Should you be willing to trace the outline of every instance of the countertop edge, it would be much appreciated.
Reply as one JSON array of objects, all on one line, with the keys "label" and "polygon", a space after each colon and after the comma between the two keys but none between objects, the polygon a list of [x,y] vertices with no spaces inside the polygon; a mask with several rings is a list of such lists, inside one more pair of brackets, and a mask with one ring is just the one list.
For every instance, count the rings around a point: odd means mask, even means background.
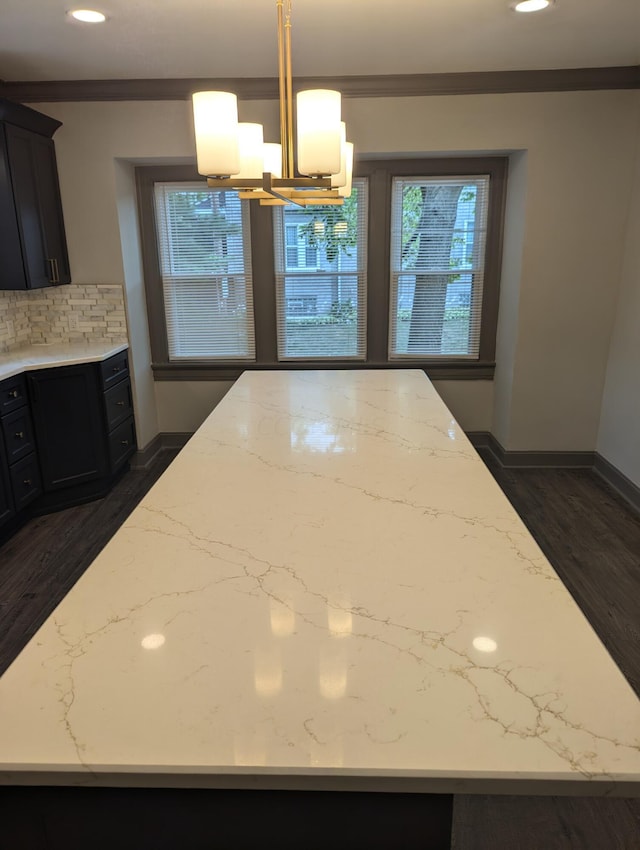
[{"label": "countertop edge", "polygon": [[307,773],[286,767],[268,772],[255,772],[255,768],[208,772],[207,768],[163,769],[140,769],[111,766],[108,770],[70,767],[66,770],[30,769],[14,770],[10,767],[0,770],[0,786],[41,786],[115,788],[151,788],[290,791],[324,791],[389,793],[523,795],[640,798],[640,783],[632,777],[614,777],[606,776],[589,778],[568,775],[564,778],[548,778],[520,773],[498,776],[489,773],[435,772],[431,775],[399,771],[393,772],[342,771],[336,774],[328,769]]},{"label": "countertop edge", "polygon": [[[73,351],[74,344],[61,344],[69,347],[65,351],[61,351],[59,346],[31,346],[0,354],[0,381],[28,372],[43,369],[83,363],[101,362],[129,348],[129,341],[120,343],[105,345],[100,351],[88,352],[85,346],[79,345],[77,351]],[[4,364],[1,360],[6,357],[15,358],[15,362]],[[81,353],[80,348],[84,349]]]}]

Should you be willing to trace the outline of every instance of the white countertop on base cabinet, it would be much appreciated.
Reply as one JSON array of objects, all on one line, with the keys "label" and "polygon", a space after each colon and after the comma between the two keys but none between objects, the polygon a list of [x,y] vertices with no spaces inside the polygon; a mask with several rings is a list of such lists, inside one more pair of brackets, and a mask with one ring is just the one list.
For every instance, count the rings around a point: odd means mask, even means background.
[{"label": "white countertop on base cabinet", "polygon": [[0,380],[26,372],[46,368],[52,368],[83,363],[100,362],[128,348],[128,342],[119,343],[110,341],[95,340],[91,341],[68,343],[34,344],[26,345],[8,352],[0,353]]}]

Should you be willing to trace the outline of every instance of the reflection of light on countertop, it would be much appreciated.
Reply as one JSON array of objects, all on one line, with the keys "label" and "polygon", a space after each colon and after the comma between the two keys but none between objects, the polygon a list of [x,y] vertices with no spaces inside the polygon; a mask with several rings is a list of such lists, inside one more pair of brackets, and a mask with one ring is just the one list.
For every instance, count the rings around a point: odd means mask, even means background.
[{"label": "reflection of light on countertop", "polygon": [[455,441],[456,437],[456,421],[453,419],[451,419],[450,422],[448,429],[448,435],[450,439]]},{"label": "reflection of light on countertop", "polygon": [[351,610],[346,610],[342,607],[334,607],[329,600],[327,610],[328,627],[332,636],[337,637],[345,637],[351,635],[353,627],[353,618]]},{"label": "reflection of light on countertop", "polygon": [[255,650],[254,657],[254,684],[256,693],[260,696],[265,697],[272,697],[278,695],[282,689],[283,679],[283,674],[280,654],[276,647],[266,648],[260,647]]},{"label": "reflection of light on countertop", "polygon": [[272,634],[278,637],[284,637],[292,635],[295,629],[295,613],[289,601],[270,598],[270,622]]},{"label": "reflection of light on countertop", "polygon": [[327,699],[336,700],[344,697],[347,689],[347,671],[346,654],[338,645],[321,647],[319,659],[319,688],[321,695]]},{"label": "reflection of light on countertop", "polygon": [[157,634],[150,634],[144,637],[141,642],[142,647],[149,650],[157,649],[163,646],[166,640],[164,635],[155,633]]},{"label": "reflection of light on countertop", "polygon": [[335,700],[343,698],[346,694],[347,680],[346,671],[338,672],[325,671],[320,673],[319,680],[319,689],[322,696],[327,699]]},{"label": "reflection of light on countertop", "polygon": [[294,451],[299,452],[326,453],[344,453],[346,449],[340,437],[336,432],[335,424],[323,421],[310,422],[312,423],[295,422],[291,432],[291,446]]},{"label": "reflection of light on countertop", "polygon": [[497,650],[497,643],[492,639],[488,637],[483,636],[479,636],[474,638],[472,643],[475,649],[484,652],[493,652]]}]

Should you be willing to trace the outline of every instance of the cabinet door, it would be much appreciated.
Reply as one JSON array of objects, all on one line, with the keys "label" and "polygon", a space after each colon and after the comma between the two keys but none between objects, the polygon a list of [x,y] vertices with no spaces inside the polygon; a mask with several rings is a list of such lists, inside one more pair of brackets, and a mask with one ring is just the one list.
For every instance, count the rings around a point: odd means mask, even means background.
[{"label": "cabinet door", "polygon": [[23,262],[20,234],[16,214],[8,155],[5,126],[0,125],[0,289],[13,290],[27,289],[27,284]]},{"label": "cabinet door", "polygon": [[21,237],[24,266],[26,270],[28,288],[38,288],[70,282],[69,267],[59,191],[53,140],[7,123],[6,128],[7,146],[15,206]]},{"label": "cabinet door", "polygon": [[32,403],[32,414],[42,474],[42,485],[45,492],[91,481],[107,474],[109,462],[102,413],[102,400],[100,392],[97,371],[92,365],[84,365],[50,369],[28,374],[29,393]]},{"label": "cabinet door", "polygon": [[8,466],[1,432],[0,435],[0,527],[15,514],[11,488],[11,484],[8,472]]},{"label": "cabinet door", "polygon": [[71,283],[71,279],[59,186],[54,144],[52,140],[37,134],[31,134],[32,153],[36,173],[40,212],[43,228],[47,258],[54,260],[55,284],[58,285]]}]

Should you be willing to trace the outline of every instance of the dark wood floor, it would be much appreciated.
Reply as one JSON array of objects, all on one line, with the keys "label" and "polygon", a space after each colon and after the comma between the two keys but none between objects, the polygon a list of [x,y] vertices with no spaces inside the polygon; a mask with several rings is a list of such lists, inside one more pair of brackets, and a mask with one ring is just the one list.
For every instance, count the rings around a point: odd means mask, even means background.
[{"label": "dark wood floor", "polygon": [[[581,470],[505,470],[488,458],[487,464],[636,692],[640,697],[640,519],[594,474]],[[164,453],[148,471],[130,471],[105,499],[31,521],[0,549],[0,673],[4,670],[72,586],[176,454]],[[454,805],[453,848],[457,850],[640,850],[640,800],[487,796],[456,796]]]}]

